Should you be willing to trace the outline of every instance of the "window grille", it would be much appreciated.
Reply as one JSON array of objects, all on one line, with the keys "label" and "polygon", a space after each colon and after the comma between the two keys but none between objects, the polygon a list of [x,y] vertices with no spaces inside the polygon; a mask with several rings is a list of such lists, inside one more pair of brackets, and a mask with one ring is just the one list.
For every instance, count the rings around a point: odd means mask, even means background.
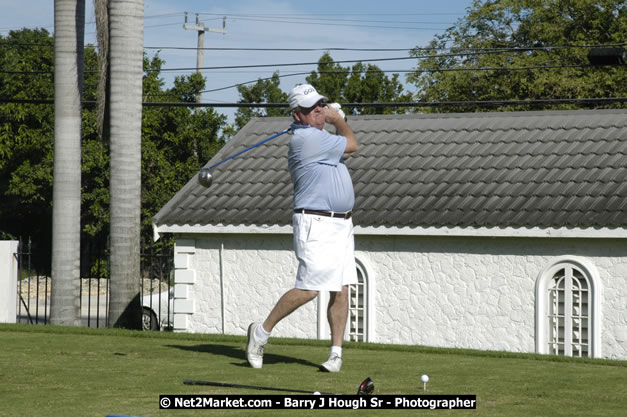
[{"label": "window grille", "polygon": [[353,341],[360,341],[365,342],[367,339],[366,328],[367,330],[367,292],[368,290],[366,281],[360,268],[357,268],[358,283],[356,284],[349,285],[348,292],[349,307],[348,328],[348,340]]},{"label": "window grille", "polygon": [[547,311],[548,327],[548,351],[553,354],[567,356],[586,357],[590,356],[590,345],[589,336],[590,320],[589,307],[591,303],[588,278],[580,271],[572,266],[565,266],[556,272],[548,284],[548,306]]}]

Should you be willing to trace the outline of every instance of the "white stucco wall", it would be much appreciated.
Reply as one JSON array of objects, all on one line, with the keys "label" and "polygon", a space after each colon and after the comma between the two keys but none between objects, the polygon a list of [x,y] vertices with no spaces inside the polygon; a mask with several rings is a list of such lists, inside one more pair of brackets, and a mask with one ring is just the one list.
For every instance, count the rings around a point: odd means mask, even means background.
[{"label": "white stucco wall", "polygon": [[[372,342],[528,352],[535,352],[535,282],[553,259],[567,255],[585,257],[596,267],[601,283],[601,348],[603,357],[627,360],[627,241],[618,239],[473,238],[468,237],[356,236],[356,258],[362,262],[371,285],[375,287],[373,324],[369,337]],[[254,235],[224,234],[220,235],[186,235],[177,240],[175,304],[175,328],[182,331],[244,335],[250,321],[263,320],[283,292],[292,287],[297,266],[292,250],[292,235]],[[300,309],[277,326],[273,335],[285,337],[314,338],[326,336],[325,308],[319,311],[317,300]]]},{"label": "white stucco wall", "polygon": [[[175,330],[205,333],[245,334],[250,322],[263,320],[283,292],[293,286],[297,266],[292,250],[292,236],[223,235],[215,239],[192,239],[185,237],[186,251],[192,241],[195,246],[195,254],[189,258],[191,263],[187,269],[175,265]],[[295,312],[277,327],[273,335],[285,337],[315,338],[317,333],[317,324],[316,320],[317,302],[314,301]],[[176,304],[182,305],[181,299],[177,298],[177,291],[184,286],[188,287],[189,300],[194,304],[194,314],[186,314],[186,320],[182,319]],[[185,276],[195,274],[196,278],[193,284],[179,283],[180,271],[186,271]],[[176,253],[181,250],[177,241]]]},{"label": "white stucco wall", "polygon": [[17,301],[17,289],[18,269],[17,254],[19,243],[18,241],[0,241],[0,323],[16,323]]}]

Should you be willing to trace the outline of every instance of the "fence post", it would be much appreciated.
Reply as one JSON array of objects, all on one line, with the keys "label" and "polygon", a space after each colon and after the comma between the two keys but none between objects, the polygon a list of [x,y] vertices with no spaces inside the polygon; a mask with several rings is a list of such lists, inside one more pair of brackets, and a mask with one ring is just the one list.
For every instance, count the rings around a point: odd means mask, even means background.
[{"label": "fence post", "polygon": [[0,323],[16,323],[17,309],[17,291],[18,269],[18,241],[0,241]]}]

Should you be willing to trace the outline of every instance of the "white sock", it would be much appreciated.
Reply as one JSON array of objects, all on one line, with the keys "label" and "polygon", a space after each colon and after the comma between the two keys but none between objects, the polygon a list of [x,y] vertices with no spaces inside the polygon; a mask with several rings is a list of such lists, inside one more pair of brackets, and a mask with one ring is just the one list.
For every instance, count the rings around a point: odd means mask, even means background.
[{"label": "white sock", "polygon": [[271,333],[266,331],[263,327],[263,325],[258,325],[255,331],[255,338],[262,343],[267,343]]},{"label": "white sock", "polygon": [[337,354],[341,359],[342,355],[342,347],[336,346],[331,346],[331,350],[330,355]]}]

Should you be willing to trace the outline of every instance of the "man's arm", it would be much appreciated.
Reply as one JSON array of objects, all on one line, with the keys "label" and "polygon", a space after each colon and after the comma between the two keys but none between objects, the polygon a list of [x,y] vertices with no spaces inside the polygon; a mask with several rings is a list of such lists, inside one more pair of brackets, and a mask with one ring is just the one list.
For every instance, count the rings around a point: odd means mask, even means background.
[{"label": "man's arm", "polygon": [[326,122],[335,126],[336,130],[336,134],[346,137],[347,141],[345,151],[345,153],[352,153],[358,150],[358,144],[355,136],[353,131],[345,120],[340,115],[336,110],[329,106],[325,107],[325,112]]}]

